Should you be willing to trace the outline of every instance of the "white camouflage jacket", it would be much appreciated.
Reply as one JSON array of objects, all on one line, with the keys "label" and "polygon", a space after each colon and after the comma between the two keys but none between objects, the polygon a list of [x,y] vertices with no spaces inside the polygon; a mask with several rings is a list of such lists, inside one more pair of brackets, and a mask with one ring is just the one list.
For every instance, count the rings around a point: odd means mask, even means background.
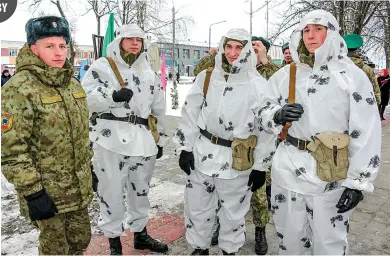
[{"label": "white camouflage jacket", "polygon": [[[153,71],[147,59],[147,46],[144,33],[137,25],[125,25],[119,29],[119,34],[114,41],[109,44],[107,48],[107,56],[113,58],[128,88],[132,90],[134,94],[129,103],[123,102],[118,103],[113,101],[112,96],[114,90],[118,91],[122,88],[115,75],[106,58],[100,58],[93,63],[87,72],[82,82],[82,84],[87,94],[90,115],[94,112],[99,113],[111,113],[118,117],[125,117],[132,114],[142,118],[147,118],[151,114],[155,115],[158,120],[158,131],[162,134],[158,145],[163,146],[168,142],[168,138],[165,134],[165,102],[163,90],[158,77]],[[90,137],[92,141],[111,151],[128,156],[151,156],[157,154],[157,148],[151,133],[145,126],[139,124],[135,125],[127,122],[107,120],[97,118],[97,125],[90,124]],[[138,37],[143,38],[144,44],[144,51],[130,67],[121,57],[120,52],[120,43],[122,39],[128,37]]]}]

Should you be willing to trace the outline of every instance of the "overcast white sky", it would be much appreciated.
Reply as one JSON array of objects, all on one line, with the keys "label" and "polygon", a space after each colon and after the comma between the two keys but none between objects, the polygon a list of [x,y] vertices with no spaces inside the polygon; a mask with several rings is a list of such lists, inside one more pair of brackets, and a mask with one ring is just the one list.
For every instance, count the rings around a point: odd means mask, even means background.
[{"label": "overcast white sky", "polygon": [[[227,22],[212,26],[212,42],[216,44],[219,40],[230,28],[237,27],[246,28],[249,32],[249,1],[243,0],[174,0],[175,7],[178,11],[177,17],[186,16],[192,16],[195,22],[194,26],[189,28],[188,39],[195,41],[208,41],[209,24],[224,20]],[[84,16],[80,16],[85,10],[86,5],[83,0],[68,0],[69,7],[66,12],[68,19],[75,19],[77,22],[77,29],[76,40],[78,44],[83,44],[92,45],[92,34],[96,32],[96,21],[93,13],[91,12]],[[12,40],[25,41],[25,35],[24,26],[28,19],[32,17],[32,13],[28,10],[28,6],[20,4],[18,0],[19,4],[16,11],[12,17],[5,22],[0,24],[0,36],[2,40]],[[253,14],[253,34],[262,35],[266,35],[266,27],[265,10]],[[41,8],[45,13],[59,15],[55,6],[48,0],[43,0],[45,1]],[[266,0],[253,0],[253,11],[264,4]],[[172,0],[168,0],[165,15],[171,15]],[[101,27],[101,33],[104,35],[106,28],[106,21],[108,17],[104,17]],[[270,10],[270,20],[274,20],[276,15]]]},{"label": "overcast white sky", "polygon": [[[209,24],[224,20],[227,22],[212,26],[212,45],[216,46],[222,36],[231,28],[244,28],[248,30],[250,25],[249,12],[250,7],[249,0],[167,0],[167,7],[162,11],[162,15],[171,16],[171,10],[173,1],[178,12],[177,17],[186,16],[192,16],[195,22],[194,26],[189,28],[187,39],[194,41],[208,42],[209,28]],[[86,0],[67,0],[68,8],[66,8],[66,15],[69,20],[75,20],[77,25],[76,42],[80,45],[92,45],[92,34],[96,33],[97,29],[96,20],[93,13],[91,12],[84,16],[80,16],[86,11]],[[33,15],[28,9],[28,5],[21,5],[19,0],[19,4],[16,11],[10,19],[0,24],[0,39],[5,40],[10,40],[25,41],[26,37],[24,27],[29,18]],[[266,11],[265,8],[253,14],[253,35],[263,36],[266,37]],[[270,35],[273,27],[272,24],[277,22],[287,5],[283,4],[275,8],[269,10],[270,24],[269,31]],[[47,14],[59,15],[57,8],[47,0],[43,0],[40,10],[43,10]],[[266,2],[265,0],[253,0],[253,10],[256,10]],[[101,21],[101,35],[105,34],[108,16]],[[376,56],[367,55],[377,64],[384,67],[384,61],[379,60]],[[289,34],[285,33],[282,38],[280,38],[274,43],[281,44],[283,40],[288,40]],[[277,2],[283,2],[283,0],[272,0],[270,5],[274,5]]]}]

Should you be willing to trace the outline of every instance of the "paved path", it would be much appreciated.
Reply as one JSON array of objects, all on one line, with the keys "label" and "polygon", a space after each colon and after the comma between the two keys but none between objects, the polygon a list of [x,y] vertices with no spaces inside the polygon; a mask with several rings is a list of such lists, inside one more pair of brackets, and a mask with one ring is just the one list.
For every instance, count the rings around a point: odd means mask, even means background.
[{"label": "paved path", "polygon": [[[383,141],[382,146],[382,156],[381,169],[375,183],[375,190],[373,194],[365,194],[365,199],[359,204],[350,221],[350,232],[349,236],[350,248],[350,255],[356,254],[363,255],[386,255],[390,254],[390,113],[388,112],[386,116],[387,120],[382,122],[383,130],[382,137]],[[173,213],[171,212],[165,215],[157,216],[151,219],[148,227],[151,233],[163,241],[169,243],[170,251],[167,253],[177,255],[191,253],[192,249],[188,247],[184,235],[183,210],[182,202]],[[174,155],[174,149],[173,144],[169,144],[164,150],[165,158],[157,164],[158,168],[156,172],[156,177],[161,181],[168,181],[184,186],[186,178],[184,174],[179,168],[177,162],[177,156]],[[238,254],[245,255],[254,255],[254,226],[252,222],[251,211],[247,217],[247,238],[246,243]],[[108,254],[108,244],[106,238],[95,235],[86,254]],[[269,254],[277,254],[277,240],[276,233],[272,219],[267,226],[267,236],[269,247]],[[132,248],[132,233],[127,237],[121,237],[124,244],[124,253],[135,254],[153,254],[147,251],[137,251]],[[170,117],[168,131],[170,136],[177,125],[178,118]],[[217,246],[210,249],[210,254],[222,254]]]}]

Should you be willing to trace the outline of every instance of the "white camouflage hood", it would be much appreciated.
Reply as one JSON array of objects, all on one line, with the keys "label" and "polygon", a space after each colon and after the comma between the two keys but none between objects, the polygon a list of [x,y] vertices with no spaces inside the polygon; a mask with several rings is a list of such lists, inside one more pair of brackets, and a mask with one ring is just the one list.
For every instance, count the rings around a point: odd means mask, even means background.
[{"label": "white camouflage hood", "polygon": [[235,28],[228,31],[226,35],[221,38],[219,45],[219,49],[218,53],[216,57],[216,67],[223,72],[226,73],[222,68],[222,54],[224,54],[224,43],[226,38],[229,38],[242,41],[247,41],[247,43],[242,50],[239,56],[232,64],[231,74],[235,74],[242,73],[251,69],[255,70],[257,61],[256,55],[252,46],[251,37],[248,32],[244,29],[239,28]]},{"label": "white camouflage hood", "polygon": [[321,25],[327,27],[327,36],[325,41],[322,46],[315,50],[315,60],[314,67],[315,69],[331,61],[337,60],[341,62],[345,62],[349,64],[353,64],[351,60],[347,56],[348,51],[344,39],[339,35],[340,28],[338,23],[335,17],[330,13],[323,10],[316,10],[310,12],[303,17],[300,22],[298,26],[291,35],[289,48],[294,62],[296,63],[300,63],[298,50],[299,44],[302,38],[302,32],[305,27],[310,24],[316,24]]},{"label": "white camouflage hood", "polygon": [[120,43],[123,38],[138,37],[143,39],[143,50],[140,54],[137,59],[132,66],[138,69],[140,68],[144,69],[149,67],[150,69],[150,64],[148,63],[147,54],[148,45],[144,31],[136,24],[131,24],[127,25],[124,25],[119,28],[116,34],[116,38],[107,46],[107,56],[113,58],[117,64],[128,66],[128,65],[122,58],[120,54]]}]

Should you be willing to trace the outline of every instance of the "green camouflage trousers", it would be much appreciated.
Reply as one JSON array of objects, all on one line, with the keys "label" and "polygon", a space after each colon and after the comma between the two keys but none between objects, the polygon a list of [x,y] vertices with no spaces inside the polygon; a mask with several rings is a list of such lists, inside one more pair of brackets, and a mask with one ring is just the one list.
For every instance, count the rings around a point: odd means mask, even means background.
[{"label": "green camouflage trousers", "polygon": [[268,171],[266,175],[266,183],[259,189],[253,193],[251,200],[251,206],[253,217],[253,222],[256,228],[257,227],[265,227],[266,225],[269,221],[270,217],[268,209],[268,205],[266,191],[266,185],[271,183],[270,171]]},{"label": "green camouflage trousers", "polygon": [[84,250],[87,248],[91,239],[91,227],[88,212],[88,208],[78,211],[59,214],[52,218],[45,220],[35,221],[40,231],[39,240],[39,255],[82,255]]}]

